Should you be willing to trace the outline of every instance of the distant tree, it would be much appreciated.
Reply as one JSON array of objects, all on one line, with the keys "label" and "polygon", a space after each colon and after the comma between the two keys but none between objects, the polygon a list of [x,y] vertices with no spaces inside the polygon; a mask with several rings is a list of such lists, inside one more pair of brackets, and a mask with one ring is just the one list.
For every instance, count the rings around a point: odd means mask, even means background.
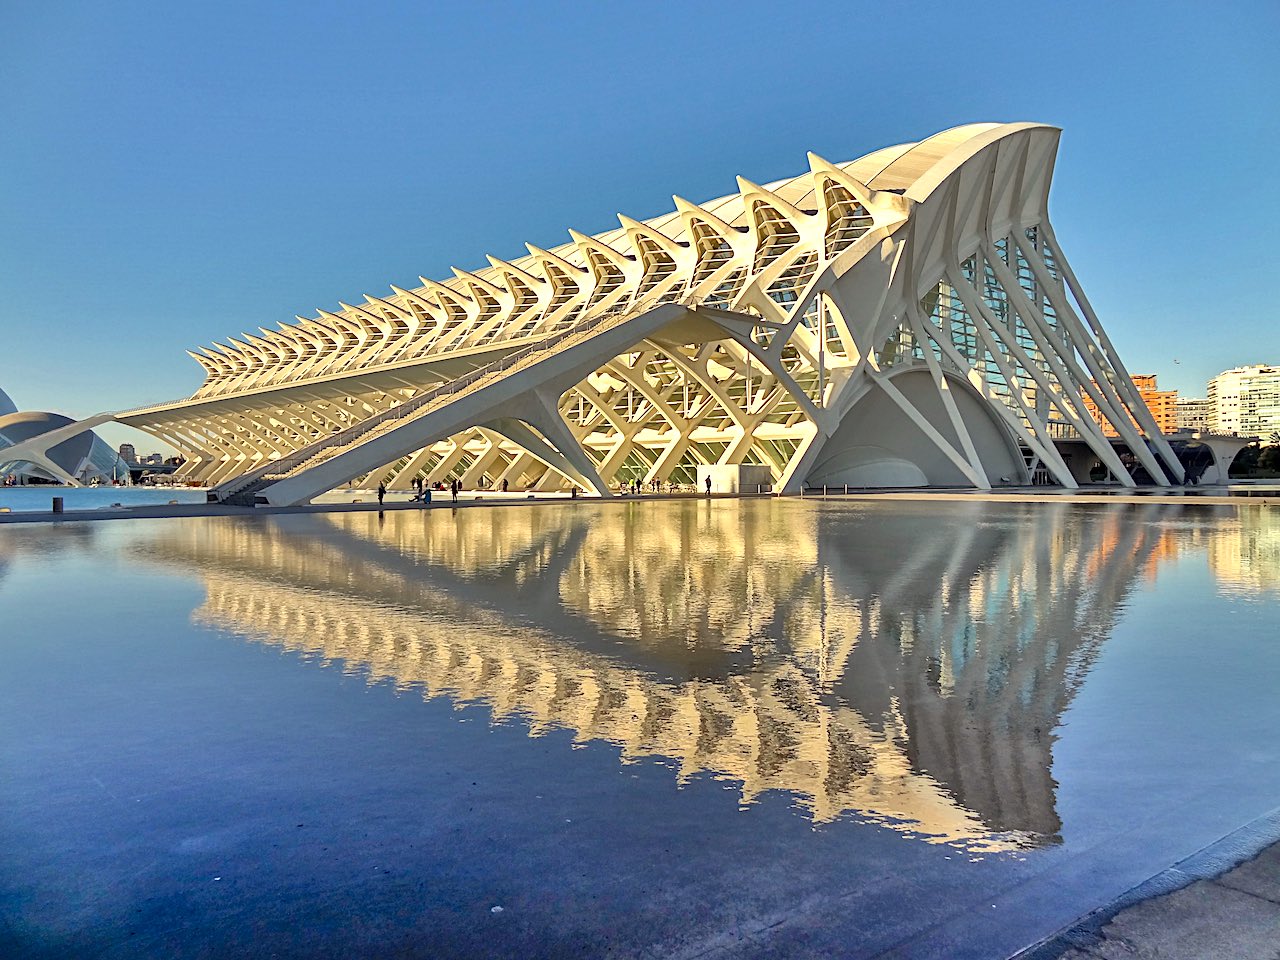
[{"label": "distant tree", "polygon": [[1261,447],[1255,442],[1248,445],[1241,449],[1231,464],[1229,471],[1229,477],[1243,477],[1250,476],[1257,468],[1261,453]]},{"label": "distant tree", "polygon": [[1272,444],[1262,448],[1260,453],[1258,463],[1259,470],[1273,475],[1280,474],[1280,444]]}]

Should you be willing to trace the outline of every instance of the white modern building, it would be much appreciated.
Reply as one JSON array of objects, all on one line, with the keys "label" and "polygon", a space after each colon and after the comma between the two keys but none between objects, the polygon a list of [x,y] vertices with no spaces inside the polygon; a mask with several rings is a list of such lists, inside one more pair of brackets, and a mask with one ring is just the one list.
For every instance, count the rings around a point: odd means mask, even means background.
[{"label": "white modern building", "polygon": [[[698,204],[676,197],[672,211],[643,221],[620,215],[618,228],[592,237],[572,231],[568,242],[429,279],[191,352],[207,379],[188,399],[114,415],[174,445],[186,459],[178,478],[210,485],[219,500],[295,504],[350,481],[406,489],[416,480],[547,490],[577,487],[603,495],[622,482],[694,484],[702,467],[759,466],[784,492],[819,485],[988,487],[1043,477],[1073,488],[1099,463],[1122,484],[1179,482],[1183,469],[1151,418],[1069,263],[1048,220],[1048,199],[1060,130],[1035,123],[977,123],[835,164],[813,154],[804,173],[763,185],[739,178],[734,193]],[[1114,428],[1115,443],[1083,408],[1086,396]]]},{"label": "white modern building", "polygon": [[[71,418],[54,413],[34,411],[14,411],[0,416],[0,483],[60,483],[79,486],[88,483],[129,483],[128,468],[113,449],[91,430],[77,430]],[[69,426],[72,432],[52,443],[31,448],[30,442],[66,431]],[[7,398],[0,393],[0,410],[12,405]]]},{"label": "white modern building", "polygon": [[1176,426],[1179,431],[1194,432],[1206,432],[1212,429],[1213,419],[1213,405],[1211,400],[1207,398],[1189,398],[1178,397],[1175,402],[1175,410]]},{"label": "white modern building", "polygon": [[1267,438],[1280,430],[1280,365],[1256,364],[1226,370],[1210,381],[1208,389],[1213,418],[1212,429],[1219,433]]}]

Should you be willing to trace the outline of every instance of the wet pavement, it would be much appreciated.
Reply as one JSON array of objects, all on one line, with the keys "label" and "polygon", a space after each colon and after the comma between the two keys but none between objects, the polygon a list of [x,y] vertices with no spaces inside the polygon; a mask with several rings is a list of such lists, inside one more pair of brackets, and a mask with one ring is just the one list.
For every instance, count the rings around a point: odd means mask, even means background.
[{"label": "wet pavement", "polygon": [[1152,503],[1105,505],[704,500],[219,518],[5,527],[0,538],[0,955],[18,957],[878,956],[1007,957],[1276,807],[1279,795],[1280,521],[1266,507]]}]

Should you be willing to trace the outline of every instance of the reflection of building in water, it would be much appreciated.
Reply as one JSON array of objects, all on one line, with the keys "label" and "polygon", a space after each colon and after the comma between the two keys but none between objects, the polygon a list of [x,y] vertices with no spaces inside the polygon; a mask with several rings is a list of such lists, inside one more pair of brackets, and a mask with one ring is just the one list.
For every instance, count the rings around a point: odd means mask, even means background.
[{"label": "reflection of building in water", "polygon": [[523,717],[535,734],[552,727],[619,744],[624,757],[674,757],[683,777],[704,771],[741,782],[744,801],[773,788],[789,791],[821,822],[849,812],[913,833],[988,849],[1053,841],[1059,831],[1051,772],[1053,732],[1136,578],[1173,528],[1155,521],[1174,516],[1181,506],[953,508],[960,516],[940,529],[937,507],[824,507],[787,501],[559,507],[391,514],[384,524],[370,513],[183,525],[147,545],[147,556],[200,569],[209,595],[198,616],[221,627],[454,699],[489,703],[496,717]]},{"label": "reflection of building in water", "polygon": [[65,552],[85,551],[96,544],[101,525],[89,523],[33,523],[0,526],[0,563],[26,556],[34,556],[46,559]]},{"label": "reflection of building in water", "polygon": [[1229,592],[1249,594],[1262,591],[1280,593],[1280,518],[1273,509],[1263,506],[1240,507],[1234,517],[1235,535],[1213,537],[1208,544],[1208,558],[1210,567],[1221,588]]},{"label": "reflection of building in water", "polygon": [[[96,542],[99,524],[85,523],[50,524],[46,523],[28,524],[0,525],[0,590],[11,568],[16,568],[15,561],[33,556],[46,561],[61,554],[88,551]],[[0,617],[0,628],[8,625]],[[0,637],[4,635],[1,628]]]}]

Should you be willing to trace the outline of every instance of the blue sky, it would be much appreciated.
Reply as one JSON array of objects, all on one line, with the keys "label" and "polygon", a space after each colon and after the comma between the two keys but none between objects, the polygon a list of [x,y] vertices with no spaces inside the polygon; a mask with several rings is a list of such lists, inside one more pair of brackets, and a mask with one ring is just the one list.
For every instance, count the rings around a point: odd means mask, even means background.
[{"label": "blue sky", "polygon": [[837,161],[973,120],[1035,120],[1064,128],[1051,204],[1056,231],[1130,371],[1159,373],[1162,385],[1200,396],[1209,376],[1243,362],[1280,362],[1280,315],[1272,288],[1280,278],[1272,232],[1280,214],[1274,159],[1280,152],[1279,3],[775,3],[530,4],[102,3],[6,4],[0,49],[0,384],[20,406],[82,415],[187,395],[202,375],[183,350],[399,285],[522,253],[525,240],[546,247],[566,240],[568,226],[590,233],[616,226],[617,211],[641,218],[668,210],[672,192],[699,201],[732,192],[737,173],[760,183],[803,171],[807,149]]}]

